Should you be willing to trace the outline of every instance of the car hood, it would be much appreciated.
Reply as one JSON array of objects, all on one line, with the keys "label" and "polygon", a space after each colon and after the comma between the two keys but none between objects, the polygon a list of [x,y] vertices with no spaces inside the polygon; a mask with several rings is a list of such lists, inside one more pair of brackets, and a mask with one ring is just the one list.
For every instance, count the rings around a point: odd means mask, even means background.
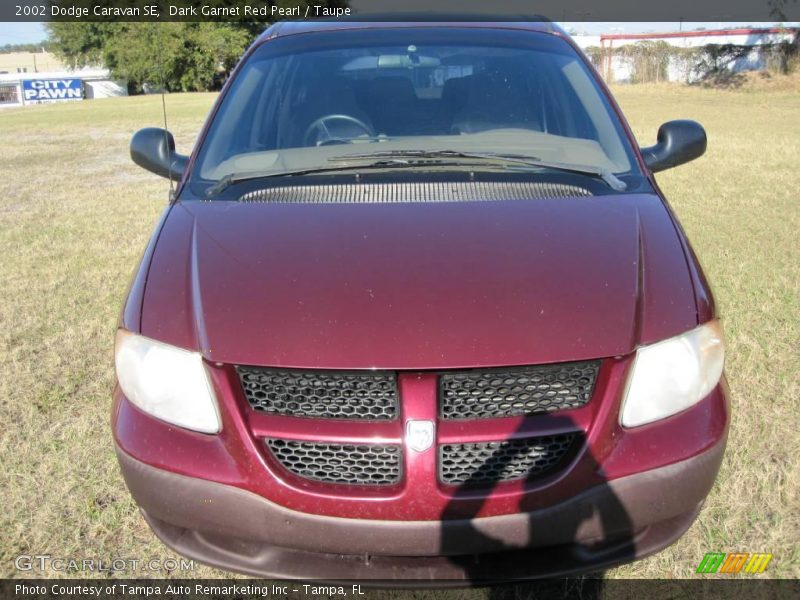
[{"label": "car hood", "polygon": [[141,315],[141,333],[174,345],[199,350],[208,360],[226,363],[305,368],[414,370],[532,364],[625,355],[637,346],[680,333],[697,325],[697,309],[685,254],[670,215],[657,195],[621,195],[549,200],[396,204],[283,204],[224,202],[182,202],[172,206],[159,235],[148,273]]}]

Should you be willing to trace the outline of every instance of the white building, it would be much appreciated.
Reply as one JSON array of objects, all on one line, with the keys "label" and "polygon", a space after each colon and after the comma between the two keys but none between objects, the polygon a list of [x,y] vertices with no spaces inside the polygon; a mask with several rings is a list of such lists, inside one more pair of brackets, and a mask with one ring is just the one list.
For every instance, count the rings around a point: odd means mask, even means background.
[{"label": "white building", "polygon": [[[800,30],[795,27],[775,27],[771,28],[741,28],[654,33],[586,35],[576,35],[572,37],[581,48],[597,47],[604,50],[601,64],[595,65],[607,81],[626,82],[631,81],[632,63],[625,57],[613,52],[616,48],[645,41],[663,41],[674,46],[684,48],[694,48],[715,45],[749,46],[753,49],[743,57],[727,67],[736,72],[761,69],[765,67],[765,59],[759,47],[782,42],[791,42]],[[684,66],[672,60],[667,69],[667,80],[672,81],[683,81],[692,80],[694,75],[687,72]]]}]

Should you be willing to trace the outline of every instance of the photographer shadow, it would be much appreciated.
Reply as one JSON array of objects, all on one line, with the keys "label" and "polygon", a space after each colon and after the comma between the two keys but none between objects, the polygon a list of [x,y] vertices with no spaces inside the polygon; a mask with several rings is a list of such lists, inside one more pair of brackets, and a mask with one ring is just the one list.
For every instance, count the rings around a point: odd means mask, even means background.
[{"label": "photographer shadow", "polygon": [[[525,493],[519,502],[520,526],[528,531],[515,532],[512,543],[495,537],[475,525],[486,500],[503,483],[496,481],[485,483],[499,472],[519,469],[526,459],[526,447],[518,445],[497,448],[454,492],[442,515],[444,521],[460,521],[460,527],[442,527],[441,550],[472,586],[492,586],[487,597],[491,600],[517,600],[521,598],[579,598],[583,600],[602,597],[604,584],[602,568],[633,560],[636,548],[629,515],[604,476],[598,461],[587,444],[585,434],[571,419],[561,416],[548,416],[548,423],[554,430],[573,431],[575,436],[566,455],[546,473],[535,473],[524,479]],[[540,494],[549,487],[563,485],[568,477],[585,477],[587,489],[551,508],[541,501]],[[529,425],[528,419],[524,419],[509,439],[524,439],[528,436],[539,437]],[[464,554],[465,548],[480,548],[480,554]],[[567,469],[571,471],[562,481],[558,479]]]}]

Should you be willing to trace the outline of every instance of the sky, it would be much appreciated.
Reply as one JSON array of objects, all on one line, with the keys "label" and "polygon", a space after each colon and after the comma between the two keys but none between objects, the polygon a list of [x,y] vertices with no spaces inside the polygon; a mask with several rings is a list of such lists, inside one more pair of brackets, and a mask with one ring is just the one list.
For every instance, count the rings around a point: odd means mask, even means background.
[{"label": "sky", "polygon": [[[584,33],[592,35],[598,35],[602,33],[638,33],[676,31],[680,29],[689,30],[701,27],[709,29],[751,26],[773,26],[777,24],[772,22],[756,23],[711,22],[688,22],[684,23],[670,22],[580,22],[570,23],[560,23],[565,29],[572,30],[578,33]],[[43,41],[47,36],[43,23],[14,23],[0,22],[0,45],[11,44],[34,43]],[[798,25],[796,22],[786,25]]]},{"label": "sky", "polygon": [[47,36],[43,23],[33,22],[16,22],[12,23],[4,22],[0,22],[0,45],[11,44],[36,43],[44,40]]}]

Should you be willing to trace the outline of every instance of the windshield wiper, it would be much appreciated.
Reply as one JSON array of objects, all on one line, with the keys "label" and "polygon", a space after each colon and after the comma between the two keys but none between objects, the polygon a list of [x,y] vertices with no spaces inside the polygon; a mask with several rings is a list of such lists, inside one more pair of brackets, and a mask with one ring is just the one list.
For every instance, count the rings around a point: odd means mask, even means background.
[{"label": "windshield wiper", "polygon": [[487,163],[506,167],[512,165],[530,168],[543,168],[588,175],[600,178],[615,191],[624,191],[628,186],[608,170],[584,165],[577,165],[542,160],[538,157],[518,154],[478,153],[449,150],[434,151],[428,150],[395,150],[370,153],[344,155],[328,158],[329,162],[341,164],[278,172],[252,172],[233,173],[226,175],[208,188],[205,193],[207,198],[212,198],[234,183],[251,179],[288,177],[331,172],[350,171],[356,169],[385,169],[414,167],[426,165],[431,166],[475,166]]},{"label": "windshield wiper", "polygon": [[347,162],[379,158],[385,159],[406,160],[466,159],[492,163],[502,165],[516,165],[533,168],[543,168],[588,175],[600,178],[615,191],[624,191],[628,186],[609,170],[586,165],[580,165],[543,160],[539,157],[519,154],[508,154],[488,152],[466,152],[451,150],[393,150],[370,153],[344,155],[328,159],[333,162]]},{"label": "windshield wiper", "polygon": [[[421,157],[410,156],[401,158],[374,156],[369,156],[369,161],[356,157],[356,160],[348,161],[338,160],[345,157],[335,157],[328,160],[341,162],[343,164],[277,172],[258,172],[254,171],[228,174],[223,177],[206,189],[205,196],[210,199],[217,195],[234,183],[253,179],[287,177],[299,176],[331,172],[350,171],[358,169],[388,169],[413,167],[423,165],[446,166],[465,166],[465,162],[452,160],[454,157],[442,156],[432,160]],[[451,160],[441,160],[448,158]]]},{"label": "windshield wiper", "polygon": [[208,199],[217,195],[234,183],[253,179],[287,177],[299,176],[311,174],[318,174],[330,172],[350,171],[356,169],[402,168],[415,165],[406,160],[379,160],[364,164],[362,160],[354,164],[347,164],[274,172],[270,171],[258,172],[254,171],[228,174],[223,177],[206,189],[205,194]]}]

